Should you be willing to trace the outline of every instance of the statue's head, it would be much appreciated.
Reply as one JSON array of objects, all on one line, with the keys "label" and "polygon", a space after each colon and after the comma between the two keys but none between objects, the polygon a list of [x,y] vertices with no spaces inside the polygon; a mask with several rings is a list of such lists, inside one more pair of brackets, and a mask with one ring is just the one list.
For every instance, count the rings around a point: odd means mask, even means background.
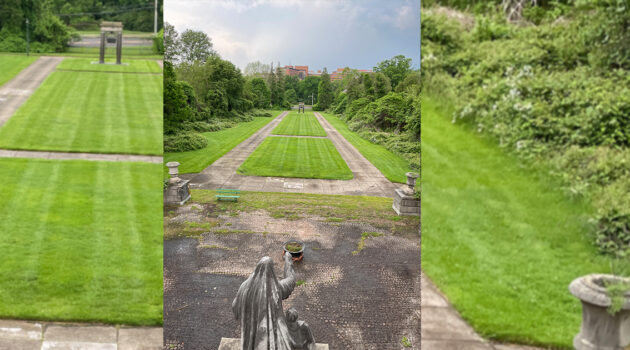
[{"label": "statue's head", "polygon": [[292,323],[297,322],[298,318],[298,313],[296,309],[292,307],[286,311],[285,316],[287,322]]},{"label": "statue's head", "polygon": [[262,275],[271,274],[275,276],[275,275],[273,271],[273,261],[270,257],[266,256],[265,255],[257,264],[254,273],[254,275],[258,275],[258,276]]}]

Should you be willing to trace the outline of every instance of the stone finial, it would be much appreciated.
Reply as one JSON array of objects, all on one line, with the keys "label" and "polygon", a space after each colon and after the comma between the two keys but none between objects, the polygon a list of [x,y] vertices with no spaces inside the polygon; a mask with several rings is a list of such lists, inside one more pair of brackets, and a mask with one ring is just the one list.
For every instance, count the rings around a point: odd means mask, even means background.
[{"label": "stone finial", "polygon": [[417,173],[411,172],[407,172],[406,174],[407,180],[408,192],[410,193],[414,193],[415,183],[416,185],[416,179],[419,178],[419,174]]},{"label": "stone finial", "polygon": [[170,183],[176,183],[180,181],[180,178],[178,177],[179,171],[178,173],[178,168],[180,164],[179,162],[169,162],[165,164],[168,169],[169,167],[169,174],[171,178],[169,180]]}]

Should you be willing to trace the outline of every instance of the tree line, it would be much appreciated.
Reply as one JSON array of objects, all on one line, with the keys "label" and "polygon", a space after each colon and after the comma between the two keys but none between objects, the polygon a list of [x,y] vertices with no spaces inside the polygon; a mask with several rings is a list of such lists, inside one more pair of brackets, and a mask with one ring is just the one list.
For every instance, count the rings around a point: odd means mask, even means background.
[{"label": "tree line", "polygon": [[[1,0],[0,5],[0,52],[25,52],[27,44],[26,40],[27,18],[29,22],[30,48],[31,52],[64,52],[71,38],[77,38],[76,30],[98,30],[100,21],[122,21],[125,30],[152,32],[154,28],[154,0],[50,0],[46,1],[36,0]],[[158,0],[158,29],[162,28],[162,16],[163,0]]]}]

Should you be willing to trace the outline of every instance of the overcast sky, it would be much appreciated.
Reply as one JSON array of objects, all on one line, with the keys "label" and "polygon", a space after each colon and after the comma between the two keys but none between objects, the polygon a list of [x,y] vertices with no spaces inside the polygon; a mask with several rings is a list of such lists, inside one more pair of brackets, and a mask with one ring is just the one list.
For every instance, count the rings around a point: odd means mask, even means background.
[{"label": "overcast sky", "polygon": [[399,54],[412,58],[414,69],[419,67],[419,0],[219,0],[168,0],[164,6],[164,18],[180,33],[187,28],[206,32],[212,40],[215,50],[225,59],[229,60],[242,69],[250,62],[259,60],[264,63],[279,62],[283,65],[308,65],[311,70],[327,67],[329,71],[348,66],[357,69],[370,69],[379,62]]}]

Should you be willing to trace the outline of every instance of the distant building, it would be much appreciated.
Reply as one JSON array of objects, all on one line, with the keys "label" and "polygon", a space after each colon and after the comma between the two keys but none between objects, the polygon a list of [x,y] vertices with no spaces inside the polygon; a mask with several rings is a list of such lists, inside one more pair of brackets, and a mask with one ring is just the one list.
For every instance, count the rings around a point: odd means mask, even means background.
[{"label": "distant building", "polygon": [[[308,76],[321,76],[322,70],[313,71],[309,71],[307,66],[296,66],[288,65],[283,67],[286,76],[297,76],[301,80],[305,79]],[[336,68],[338,69],[330,73],[331,81],[342,80],[344,75],[344,68]],[[357,69],[358,72],[363,73],[373,73],[372,69]]]},{"label": "distant building", "polygon": [[296,66],[288,65],[283,67],[284,71],[285,71],[285,75],[290,76],[296,76],[301,80],[305,79],[309,74],[308,66]]}]

